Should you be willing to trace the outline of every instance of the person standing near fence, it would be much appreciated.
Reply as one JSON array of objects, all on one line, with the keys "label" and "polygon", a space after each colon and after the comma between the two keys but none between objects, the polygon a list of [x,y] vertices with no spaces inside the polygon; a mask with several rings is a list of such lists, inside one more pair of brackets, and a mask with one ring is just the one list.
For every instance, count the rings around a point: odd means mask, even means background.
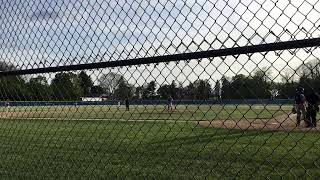
[{"label": "person standing near fence", "polygon": [[172,109],[173,103],[173,98],[170,96],[169,95],[168,102],[168,111],[171,112],[172,112],[173,108]]},{"label": "person standing near fence", "polygon": [[316,118],[317,112],[319,112],[318,102],[319,100],[319,95],[313,90],[306,96],[307,104],[307,109],[306,116],[308,123],[307,122],[307,127],[316,127],[317,122]]},{"label": "person standing near fence", "polygon": [[5,107],[9,107],[10,105],[10,100],[8,98],[5,102]]},{"label": "person standing near fence", "polygon": [[118,100],[117,109],[119,110],[121,106],[120,100],[119,102]]},{"label": "person standing near fence", "polygon": [[129,111],[129,107],[130,103],[129,105],[129,99],[127,97],[125,100],[126,111]]},{"label": "person standing near fence", "polygon": [[304,88],[300,87],[299,86],[296,90],[296,94],[294,98],[294,107],[297,114],[297,119],[296,126],[299,127],[301,122],[301,115],[307,127],[308,123],[306,119],[306,99],[304,93]]}]

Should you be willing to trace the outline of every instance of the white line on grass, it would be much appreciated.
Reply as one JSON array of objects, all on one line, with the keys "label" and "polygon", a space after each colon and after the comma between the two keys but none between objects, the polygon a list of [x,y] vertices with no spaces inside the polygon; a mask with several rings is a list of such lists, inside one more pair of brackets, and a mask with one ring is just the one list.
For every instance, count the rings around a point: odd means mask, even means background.
[{"label": "white line on grass", "polygon": [[95,118],[97,119],[92,118],[88,119],[80,118],[0,118],[2,119],[6,119],[23,120],[53,120],[70,121],[111,121],[128,122],[167,122],[174,123],[178,122],[181,123],[192,122],[196,122],[199,120],[176,120],[158,119],[147,120],[135,119],[103,119]]}]

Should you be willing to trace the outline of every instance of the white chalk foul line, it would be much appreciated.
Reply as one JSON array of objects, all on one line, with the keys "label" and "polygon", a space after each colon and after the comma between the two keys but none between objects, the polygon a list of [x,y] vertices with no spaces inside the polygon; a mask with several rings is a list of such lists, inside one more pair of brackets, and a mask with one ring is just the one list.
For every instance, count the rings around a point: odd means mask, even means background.
[{"label": "white chalk foul line", "polygon": [[159,119],[150,119],[146,120],[138,119],[111,119],[93,118],[56,118],[47,118],[49,117],[43,118],[9,118],[11,117],[6,118],[2,117],[1,119],[6,119],[23,120],[51,120],[68,121],[110,121],[127,122],[167,122],[174,123],[178,122],[181,123],[192,122],[196,122],[200,120],[177,120]]}]

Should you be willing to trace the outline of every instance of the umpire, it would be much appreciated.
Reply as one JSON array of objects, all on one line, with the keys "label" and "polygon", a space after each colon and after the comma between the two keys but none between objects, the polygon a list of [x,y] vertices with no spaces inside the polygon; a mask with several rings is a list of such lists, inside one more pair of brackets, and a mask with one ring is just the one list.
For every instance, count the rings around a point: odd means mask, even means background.
[{"label": "umpire", "polygon": [[319,100],[319,96],[314,90],[310,90],[312,91],[306,96],[307,104],[307,110],[306,114],[307,122],[307,127],[316,127],[317,122],[316,118],[317,112],[319,112],[318,102]]}]

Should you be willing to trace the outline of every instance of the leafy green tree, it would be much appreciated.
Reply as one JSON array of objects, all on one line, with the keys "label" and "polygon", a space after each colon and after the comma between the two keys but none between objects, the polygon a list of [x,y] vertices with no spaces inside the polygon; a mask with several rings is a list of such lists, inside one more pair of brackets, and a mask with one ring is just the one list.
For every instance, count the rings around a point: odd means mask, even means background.
[{"label": "leafy green tree", "polygon": [[142,98],[145,99],[151,99],[155,98],[156,94],[156,82],[154,81],[149,82],[143,89],[142,92]]},{"label": "leafy green tree", "polygon": [[252,94],[252,90],[253,90],[251,86],[252,86],[251,81],[249,78],[242,74],[240,74],[233,76],[231,81],[230,84],[231,91],[234,93],[230,93],[230,98],[233,99],[244,99],[253,98],[251,97],[255,95]]},{"label": "leafy green tree", "polygon": [[11,101],[21,101],[30,100],[30,94],[27,87],[25,80],[20,76],[8,76],[4,77],[1,77],[0,80],[0,95],[2,100],[6,100],[8,99]]},{"label": "leafy green tree", "polygon": [[212,95],[212,90],[211,85],[209,82],[209,80],[203,80],[199,79],[194,82],[189,84],[185,89],[185,93],[184,94],[186,98],[191,99],[199,99],[203,100],[206,99],[210,99]]},{"label": "leafy green tree", "polygon": [[91,91],[90,93],[92,86],[93,88],[93,82],[90,76],[85,73],[87,72],[81,71],[78,76],[79,80],[79,84],[82,90],[83,94],[83,96],[91,96]]},{"label": "leafy green tree", "polygon": [[196,94],[197,94],[195,85],[193,84],[195,83],[190,83],[185,89],[185,95],[187,99],[196,99]]},{"label": "leafy green tree", "polygon": [[52,97],[52,90],[50,87],[50,86],[47,81],[46,77],[42,76],[39,75],[39,76],[32,78],[31,78],[27,84],[29,93],[30,95],[31,100],[37,100],[41,101],[50,100]]},{"label": "leafy green tree", "polygon": [[71,72],[66,73],[62,72],[55,75],[54,79],[52,80],[51,87],[53,91],[54,98],[57,100],[79,100],[81,96],[83,93],[80,85],[80,81],[77,75]]},{"label": "leafy green tree", "polygon": [[197,99],[202,99],[202,100],[206,99],[210,99],[211,95],[212,97],[212,92],[211,83],[210,85],[209,80],[200,80],[202,79],[198,80],[194,82],[197,94],[196,95]]},{"label": "leafy green tree", "polygon": [[172,81],[172,83],[170,85],[166,84],[161,85],[158,89],[157,92],[161,99],[168,99],[169,95],[170,96],[174,99],[181,99],[185,97],[185,94],[184,89],[181,83],[180,83],[177,85],[175,81]]},{"label": "leafy green tree", "polygon": [[141,99],[142,98],[142,94],[144,87],[143,86],[139,86],[135,88],[134,94],[134,98],[137,99]]},{"label": "leafy green tree", "polygon": [[114,97],[117,99],[123,100],[127,98],[132,98],[133,96],[133,86],[128,83],[124,78],[123,75],[119,80],[119,85],[118,83],[117,87],[114,92]]},{"label": "leafy green tree", "polygon": [[270,94],[271,87],[271,83],[269,82],[270,78],[270,72],[269,72],[265,70],[257,70],[252,78],[252,80],[253,80],[251,84],[252,86],[253,87],[249,89],[253,91],[251,92],[254,92],[254,98],[265,99],[267,99],[271,97],[271,92]]},{"label": "leafy green tree", "polygon": [[[1,100],[6,100],[8,99],[12,101],[27,100],[31,99],[30,98],[30,94],[27,87],[25,78],[26,77],[22,76],[17,75],[19,76],[8,76],[0,77],[0,96]],[[8,62],[2,61],[0,61],[0,71],[4,71],[17,70],[18,68],[14,65]]]},{"label": "leafy green tree", "polygon": [[295,71],[296,75],[298,75],[299,80],[298,85],[304,87],[306,93],[311,91],[314,90],[318,92],[320,91],[320,61],[319,59],[315,59],[302,64]]},{"label": "leafy green tree", "polygon": [[231,94],[232,90],[231,89],[230,82],[224,75],[221,80],[222,87],[221,88],[221,95],[222,99],[229,99],[231,98]]},{"label": "leafy green tree", "polygon": [[284,99],[289,99],[294,97],[296,92],[296,87],[299,85],[297,84],[299,83],[291,81],[293,82],[280,83],[276,83],[275,86],[275,88],[279,90],[279,96],[278,94],[277,98]]},{"label": "leafy green tree", "polygon": [[178,90],[176,82],[175,83],[174,79],[170,85],[170,92],[169,92],[171,97],[174,99],[177,99],[178,96],[177,92],[178,94]]},{"label": "leafy green tree", "polygon": [[167,84],[163,84],[165,85],[162,85],[158,88],[157,93],[157,95],[158,93],[161,99],[166,99],[168,98],[170,94],[170,90],[171,86]]},{"label": "leafy green tree", "polygon": [[214,96],[216,99],[220,99],[221,97],[221,85],[219,80],[217,81],[216,81],[214,89]]},{"label": "leafy green tree", "polygon": [[14,65],[8,62],[2,61],[0,61],[0,71],[4,71],[17,70],[18,68]]},{"label": "leafy green tree", "polygon": [[105,93],[104,88],[98,85],[96,86],[92,86],[91,90],[90,91],[91,96],[95,97],[99,97],[103,94]]}]

